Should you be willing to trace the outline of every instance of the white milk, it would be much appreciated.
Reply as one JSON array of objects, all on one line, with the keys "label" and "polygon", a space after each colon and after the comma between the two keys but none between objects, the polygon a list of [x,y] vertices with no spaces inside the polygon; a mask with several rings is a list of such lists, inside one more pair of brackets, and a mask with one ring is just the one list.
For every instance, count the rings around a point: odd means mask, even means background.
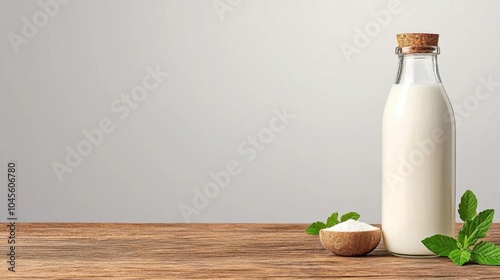
[{"label": "white milk", "polygon": [[455,145],[454,119],[450,103],[441,83],[428,85],[418,84],[397,84],[393,85],[386,104],[383,118],[382,133],[382,228],[385,246],[391,253],[410,256],[433,255],[420,241],[425,238],[435,234],[454,235],[455,215]]}]

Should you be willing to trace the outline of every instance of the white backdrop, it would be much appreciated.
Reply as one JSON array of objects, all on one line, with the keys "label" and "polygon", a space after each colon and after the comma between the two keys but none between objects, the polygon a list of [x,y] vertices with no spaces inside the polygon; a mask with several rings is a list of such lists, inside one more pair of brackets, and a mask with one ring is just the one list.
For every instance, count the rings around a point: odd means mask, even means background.
[{"label": "white backdrop", "polygon": [[[495,208],[500,211],[500,184],[497,176],[500,163],[500,68],[499,1],[330,1],[212,0],[208,1],[54,0],[1,0],[0,5],[0,155],[2,180],[6,183],[7,163],[13,159],[17,165],[17,216],[22,221],[160,222],[310,222],[325,218],[334,211],[358,211],[365,222],[380,223],[380,131],[383,108],[397,69],[396,34],[407,32],[439,32],[442,53],[439,58],[441,77],[457,114],[457,198],[469,187],[478,195],[480,209]],[[7,216],[7,187],[0,187],[0,219]],[[475,90],[481,90],[488,98],[477,99]]]}]

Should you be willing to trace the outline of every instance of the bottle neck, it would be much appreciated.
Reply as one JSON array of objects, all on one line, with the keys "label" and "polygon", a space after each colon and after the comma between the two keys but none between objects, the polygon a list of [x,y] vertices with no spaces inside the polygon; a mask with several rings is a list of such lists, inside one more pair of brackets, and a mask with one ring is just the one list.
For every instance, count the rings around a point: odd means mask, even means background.
[{"label": "bottle neck", "polygon": [[417,54],[399,54],[399,67],[397,76],[395,84],[437,84],[441,83],[437,62],[437,54],[433,53],[421,53]]}]

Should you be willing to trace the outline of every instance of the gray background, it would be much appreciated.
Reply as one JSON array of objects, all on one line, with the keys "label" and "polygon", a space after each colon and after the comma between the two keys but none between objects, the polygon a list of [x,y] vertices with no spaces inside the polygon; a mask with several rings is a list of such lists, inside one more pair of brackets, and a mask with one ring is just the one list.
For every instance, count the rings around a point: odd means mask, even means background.
[{"label": "gray background", "polygon": [[[184,222],[178,205],[191,205],[195,189],[201,190],[211,179],[209,172],[222,170],[231,159],[241,164],[242,171],[197,214],[190,217],[191,222],[309,222],[325,218],[333,211],[359,211],[366,222],[380,222],[380,130],[383,107],[397,68],[395,34],[405,32],[432,32],[441,34],[439,64],[442,79],[460,122],[457,131],[457,197],[470,187],[479,197],[479,209],[500,208],[498,169],[500,165],[500,85],[492,87],[490,96],[482,101],[473,96],[482,78],[500,82],[500,31],[500,1],[401,1],[397,12],[377,30],[373,13],[388,9],[389,1],[195,1],[136,1],[114,0],[91,1],[75,0],[60,6],[59,11],[15,52],[9,40],[8,33],[22,34],[23,16],[30,20],[41,8],[37,1],[1,0],[0,5],[0,123],[0,156],[2,167],[12,158],[18,162],[18,216],[21,221]],[[51,166],[54,161],[63,162],[67,145],[73,147],[84,138],[81,130],[96,128],[103,118],[111,119],[116,128],[71,173],[65,174],[63,182],[59,182]],[[141,83],[147,68],[157,66],[170,75],[125,119],[120,121],[110,107],[114,100]],[[285,107],[296,116],[250,163],[237,149],[239,144],[266,128],[274,112]],[[343,43],[355,46],[356,27],[362,30],[373,28],[368,43],[347,59],[340,48]],[[0,218],[6,218],[6,187],[0,187]],[[227,10],[219,14],[213,3]],[[6,183],[4,170],[1,178]]]}]

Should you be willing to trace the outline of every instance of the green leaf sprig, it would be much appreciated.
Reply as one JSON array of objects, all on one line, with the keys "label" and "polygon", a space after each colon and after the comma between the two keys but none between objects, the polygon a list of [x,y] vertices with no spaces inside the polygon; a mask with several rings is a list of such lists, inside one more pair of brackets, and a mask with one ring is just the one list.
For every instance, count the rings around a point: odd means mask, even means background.
[{"label": "green leaf sprig", "polygon": [[472,191],[467,190],[461,198],[458,211],[461,219],[464,223],[458,234],[456,239],[452,237],[436,234],[421,241],[431,251],[439,256],[446,256],[452,260],[456,265],[460,266],[471,261],[479,264],[488,265],[500,265],[500,247],[492,243],[484,241],[477,243],[479,239],[485,237],[487,232],[492,224],[494,215],[494,209],[488,209],[477,214],[477,207],[478,203],[476,197]]},{"label": "green leaf sprig", "polygon": [[307,233],[313,235],[318,235],[320,230],[322,229],[331,227],[341,222],[344,222],[350,219],[357,220],[361,217],[360,216],[359,214],[355,212],[349,212],[341,216],[340,220],[340,222],[338,218],[339,216],[338,212],[334,212],[331,216],[328,217],[326,223],[319,221],[312,223],[306,230]]}]

